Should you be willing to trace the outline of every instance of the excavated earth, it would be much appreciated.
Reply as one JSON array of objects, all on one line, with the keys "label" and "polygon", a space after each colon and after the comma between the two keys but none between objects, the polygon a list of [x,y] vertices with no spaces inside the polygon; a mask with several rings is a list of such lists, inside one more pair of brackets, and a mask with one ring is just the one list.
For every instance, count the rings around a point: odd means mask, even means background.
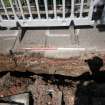
[{"label": "excavated earth", "polygon": [[[33,101],[28,105],[104,105],[105,101],[105,83],[98,83],[93,80],[89,79],[79,79],[79,78],[74,80],[71,78],[63,78],[63,76],[58,75],[57,77],[53,75],[37,75],[33,74],[29,76],[29,75],[24,74],[24,77],[21,75],[23,75],[21,72],[13,73],[14,72],[10,72],[3,74],[0,78],[0,102],[3,96],[3,98],[6,96],[11,96],[20,94],[28,92],[31,92],[32,98]],[[19,75],[16,75],[17,74]]]},{"label": "excavated earth", "polygon": [[[32,72],[38,74],[58,74],[68,76],[77,76],[82,74],[88,71],[89,73],[90,71],[88,66],[85,62],[85,60],[90,59],[91,59],[96,56],[100,57],[103,61],[104,63],[105,61],[105,52],[101,51],[94,52],[90,51],[92,52],[85,52],[80,54],[80,56],[71,57],[67,59],[60,59],[59,57],[59,59],[44,57],[44,55],[40,53],[34,53],[18,52],[10,54],[5,55],[1,54],[0,55],[0,71],[19,71],[23,72],[27,71]],[[104,66],[103,67],[104,69]]]},{"label": "excavated earth", "polygon": [[21,52],[4,55],[5,54],[0,54],[0,97],[2,97],[19,94],[21,93],[30,92],[32,93],[33,101],[33,105],[104,105],[105,101],[105,85],[104,81],[101,83],[94,80],[87,75],[92,73],[91,72],[88,66],[85,62],[86,59],[90,59],[96,56],[100,57],[103,61],[104,64],[101,70],[105,71],[105,52],[100,51],[102,52],[97,51],[99,52],[87,52],[83,53],[79,56],[73,57],[66,59],[57,59],[44,57],[43,54],[37,53],[27,53]]}]

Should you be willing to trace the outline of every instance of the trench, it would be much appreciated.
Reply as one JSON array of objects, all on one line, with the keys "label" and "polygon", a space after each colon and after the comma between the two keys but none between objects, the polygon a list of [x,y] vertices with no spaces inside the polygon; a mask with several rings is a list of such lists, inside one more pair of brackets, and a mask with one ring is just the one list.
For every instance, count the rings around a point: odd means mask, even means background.
[{"label": "trench", "polygon": [[99,101],[101,104],[99,105],[105,105],[102,103],[105,103],[105,90],[104,92],[105,86],[105,72],[104,70],[100,71],[100,69],[103,65],[104,64],[102,59],[98,57],[94,57],[93,59],[88,59],[84,61],[88,64],[88,65],[92,73],[91,75],[90,72],[85,72],[77,76],[70,76],[57,74],[53,73],[54,74],[42,73],[36,73],[25,70],[25,72],[20,72],[23,71],[22,69],[18,71],[14,70],[9,70],[0,72],[0,98],[4,97],[11,96],[18,94],[28,92],[30,95],[29,100],[29,105],[69,105],[68,102],[71,105],[95,105],[93,104],[98,105]]},{"label": "trench", "polygon": [[[58,91],[62,92],[61,103],[60,105],[68,105],[66,101],[68,100],[64,98],[67,96],[65,95],[70,95],[66,93],[71,92],[70,96],[68,97],[71,97],[73,95],[74,97],[78,97],[78,100],[75,99],[74,101],[74,105],[79,105],[81,105],[81,103],[85,103],[83,104],[87,103],[83,101],[83,97],[86,97],[84,98],[88,99],[88,103],[91,105],[93,105],[92,100],[91,98],[96,98],[98,97],[100,100],[100,102],[103,103],[104,100],[102,100],[104,96],[105,98],[105,93],[103,89],[104,89],[105,85],[105,83],[104,82],[100,84],[101,83],[99,83],[93,79],[93,75],[91,75],[88,73],[83,74],[77,77],[67,76],[55,74],[56,75],[42,74],[37,74],[30,72],[26,72],[12,71],[14,72],[8,71],[4,71],[6,72],[1,72],[0,75],[0,79],[2,79],[2,77],[9,73],[11,77],[15,77],[19,79],[19,78],[23,78],[23,80],[27,79],[27,78],[31,79],[31,85],[33,85],[34,87],[34,82],[38,80],[40,82],[41,80],[42,84],[42,87],[44,84],[44,87],[49,86],[53,86],[53,88],[55,88],[54,86],[56,86],[58,90]],[[29,101],[30,99],[30,104],[28,105],[35,105],[36,100],[35,102],[34,96],[35,92],[32,90],[33,91],[29,91],[25,90],[24,92],[29,92],[30,96]],[[79,101],[81,102],[79,104],[76,102]],[[97,88],[100,87],[101,87],[101,89]],[[98,90],[99,91],[94,91],[94,90]],[[30,83],[27,84],[30,85]],[[19,94],[18,91],[17,94]],[[89,95],[92,94],[94,95]],[[88,97],[92,97],[90,98]],[[102,105],[104,104],[102,104],[100,104]],[[72,92],[73,90],[73,93]]]}]

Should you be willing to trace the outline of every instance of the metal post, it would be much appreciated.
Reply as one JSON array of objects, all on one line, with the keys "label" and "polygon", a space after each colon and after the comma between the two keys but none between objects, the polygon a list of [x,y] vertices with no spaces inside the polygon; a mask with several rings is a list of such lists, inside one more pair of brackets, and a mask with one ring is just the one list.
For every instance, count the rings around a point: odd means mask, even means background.
[{"label": "metal post", "polygon": [[94,4],[93,6],[94,1],[92,0],[91,0],[89,12],[89,15],[88,16],[90,20],[92,19],[93,9]]},{"label": "metal post", "polygon": [[44,0],[45,9],[46,15],[47,20],[48,18],[48,9],[47,0]]},{"label": "metal post", "polygon": [[71,0],[71,16],[69,17],[74,18],[74,0]]},{"label": "metal post", "polygon": [[0,14],[0,21],[2,21],[2,18]]},{"label": "metal post", "polygon": [[10,17],[9,16],[6,8],[3,0],[1,0],[1,5],[2,3],[3,8],[8,19],[9,21],[10,19]]},{"label": "metal post", "polygon": [[36,7],[38,15],[38,18],[41,19],[40,12],[39,11],[39,7],[38,0],[35,0]]},{"label": "metal post", "polygon": [[14,19],[18,20],[15,10],[13,6],[13,4],[11,0],[9,0],[12,10],[14,15]]},{"label": "metal post", "polygon": [[25,19],[24,14],[22,7],[20,0],[18,0],[19,5],[22,16],[23,19]]},{"label": "metal post", "polygon": [[56,5],[56,0],[53,0],[53,4],[54,10],[54,18],[58,17],[57,16]]},{"label": "metal post", "polygon": [[63,19],[65,19],[65,0],[62,0],[62,4],[63,10]]},{"label": "metal post", "polygon": [[17,11],[19,11],[19,6],[17,0],[14,0],[14,2],[16,6]]},{"label": "metal post", "polygon": [[83,8],[84,4],[84,0],[81,0],[80,11],[80,18],[82,18]]},{"label": "metal post", "polygon": [[101,20],[101,24],[104,24],[105,26],[105,4],[104,7],[102,14]]},{"label": "metal post", "polygon": [[29,12],[31,20],[32,18],[33,20],[31,9],[30,5],[29,0],[26,0]]}]

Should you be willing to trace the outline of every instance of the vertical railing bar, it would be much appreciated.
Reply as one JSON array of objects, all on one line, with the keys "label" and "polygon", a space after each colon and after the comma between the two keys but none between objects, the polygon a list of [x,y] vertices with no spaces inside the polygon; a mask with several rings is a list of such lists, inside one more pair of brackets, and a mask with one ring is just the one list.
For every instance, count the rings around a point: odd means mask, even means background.
[{"label": "vertical railing bar", "polygon": [[54,10],[54,16],[56,19],[57,15],[56,6],[56,0],[53,0],[53,4]]},{"label": "vertical railing bar", "polygon": [[24,14],[22,7],[20,0],[18,0],[19,5],[22,16],[23,19],[25,19]]},{"label": "vertical railing bar", "polygon": [[29,12],[31,19],[33,19],[31,9],[29,1],[30,0],[26,0]]},{"label": "vertical railing bar", "polygon": [[71,16],[69,17],[74,18],[74,0],[71,0]]},{"label": "vertical railing bar", "polygon": [[8,19],[9,21],[10,19],[10,18],[8,14],[7,10],[3,1],[4,0],[1,0],[2,5],[6,15]]},{"label": "vertical railing bar", "polygon": [[102,24],[104,24],[105,26],[105,4],[102,11],[101,23]]},{"label": "vertical railing bar", "polygon": [[39,8],[38,0],[35,0],[36,7],[38,15],[38,18],[41,19]]},{"label": "vertical railing bar", "polygon": [[2,21],[3,20],[1,14],[0,17],[0,21]]},{"label": "vertical railing bar", "polygon": [[13,0],[15,1],[16,8],[19,12],[19,8],[17,0]]},{"label": "vertical railing bar", "polygon": [[13,13],[16,20],[18,19],[15,11],[11,0],[9,0]]},{"label": "vertical railing bar", "polygon": [[93,9],[94,5],[93,7],[93,2],[95,1],[91,0],[89,12],[88,16],[91,20],[92,19]]},{"label": "vertical railing bar", "polygon": [[65,0],[62,0],[62,4],[63,10],[63,20],[65,17]]},{"label": "vertical railing bar", "polygon": [[80,18],[82,18],[83,8],[84,4],[84,0],[81,0],[80,11]]},{"label": "vertical railing bar", "polygon": [[47,20],[48,18],[48,9],[47,0],[44,0],[45,9],[46,15]]}]

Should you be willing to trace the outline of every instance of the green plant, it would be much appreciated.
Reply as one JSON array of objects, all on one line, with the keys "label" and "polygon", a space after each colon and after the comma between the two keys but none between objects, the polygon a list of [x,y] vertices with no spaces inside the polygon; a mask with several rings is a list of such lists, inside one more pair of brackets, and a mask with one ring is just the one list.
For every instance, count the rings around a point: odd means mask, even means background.
[{"label": "green plant", "polygon": [[20,0],[22,5],[25,6],[23,5],[27,5],[26,0]]},{"label": "green plant", "polygon": [[3,0],[6,7],[9,7],[10,5],[10,4],[9,0]]}]

